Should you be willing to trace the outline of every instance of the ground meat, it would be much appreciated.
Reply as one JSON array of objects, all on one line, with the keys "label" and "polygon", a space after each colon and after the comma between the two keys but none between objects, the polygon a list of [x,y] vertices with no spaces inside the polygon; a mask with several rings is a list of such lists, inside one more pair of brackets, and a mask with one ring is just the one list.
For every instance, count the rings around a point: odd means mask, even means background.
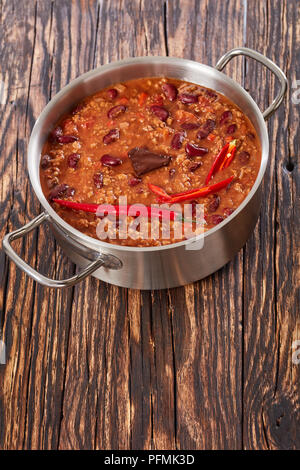
[{"label": "ground meat", "polygon": [[[255,182],[261,162],[261,149],[257,135],[250,121],[236,105],[221,94],[198,85],[170,78],[145,78],[114,84],[79,102],[70,114],[66,115],[49,130],[49,138],[44,147],[41,158],[40,173],[43,192],[59,215],[67,222],[85,234],[96,238],[100,220],[95,214],[62,207],[52,200],[57,198],[80,203],[108,204],[117,205],[121,196],[127,204],[142,204],[148,206],[158,203],[160,197],[149,188],[149,184],[155,185],[170,195],[203,187],[210,169],[217,156],[226,143],[236,141],[237,150],[230,164],[214,174],[208,184],[212,185],[234,176],[231,184],[217,191],[216,195],[209,195],[181,203],[182,210],[188,203],[192,208],[189,224],[194,226],[195,204],[203,204],[204,210],[203,230],[208,230],[222,221],[241,204]],[[167,224],[158,218],[134,224],[140,220],[131,216],[125,217],[130,227],[128,236],[122,239],[120,220],[115,224],[115,231],[110,219],[106,241],[112,243],[133,246],[157,246],[180,241],[188,236],[181,230],[183,223],[178,219],[169,223],[170,233],[166,229]],[[155,169],[152,165],[145,165],[145,173],[137,174],[130,156],[135,148],[146,148],[149,154],[160,155],[165,164]],[[148,237],[143,237],[141,225],[148,230]]]}]

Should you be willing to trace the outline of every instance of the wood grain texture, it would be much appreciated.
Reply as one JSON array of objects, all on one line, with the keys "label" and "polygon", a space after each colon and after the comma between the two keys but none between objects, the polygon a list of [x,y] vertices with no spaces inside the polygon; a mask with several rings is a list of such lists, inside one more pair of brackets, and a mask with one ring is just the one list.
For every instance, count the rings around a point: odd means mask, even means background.
[{"label": "wood grain texture", "polygon": [[[177,392],[177,448],[196,449],[236,449],[242,446],[241,424],[242,420],[242,299],[240,294],[243,283],[243,254],[241,251],[232,263],[219,272],[202,281],[184,288],[170,290],[170,297],[174,312],[175,377]],[[243,23],[244,13],[242,8],[237,8],[237,2],[197,1],[193,2],[169,2],[167,10],[168,16],[167,31],[169,55],[183,57],[213,65],[224,52],[242,43],[244,27]],[[242,70],[234,64],[228,67],[228,73],[238,80],[242,80]],[[224,19],[216,23],[216,17]],[[222,44],[222,49],[213,45]]]},{"label": "wood grain texture", "polygon": [[[299,337],[299,257],[299,221],[299,165],[299,107],[292,103],[292,89],[290,88],[285,102],[268,124],[270,140],[270,162],[264,182],[264,202],[260,219],[252,243],[247,243],[245,251],[245,269],[249,276],[245,277],[244,302],[245,319],[244,388],[244,448],[283,449],[299,449],[300,445],[299,367],[291,363],[292,342]],[[259,50],[277,63],[286,72],[290,85],[295,76],[300,76],[300,67],[295,58],[299,55],[299,21],[300,5],[296,2],[259,2],[259,9],[254,1],[248,3],[247,20],[247,42],[250,47]],[[260,107],[265,108],[274,95],[276,89],[273,77],[259,66],[248,63],[246,82],[251,90],[254,80],[266,85],[258,90]]]},{"label": "wood grain texture", "polygon": [[[0,366],[0,449],[300,449],[299,383],[300,367],[292,363],[292,342],[300,338],[299,304],[299,105],[293,105],[291,88],[284,104],[269,122],[270,160],[264,183],[264,200],[259,221],[252,236],[232,262],[207,279],[182,288],[150,292],[122,289],[90,278],[74,288],[59,292],[38,286],[22,273],[0,251],[0,337],[6,342],[7,364]],[[243,44],[266,54],[286,72],[289,82],[299,78],[299,2],[293,0],[280,2],[245,0],[154,0],[99,0],[39,0],[31,3],[3,0],[0,4],[0,78],[4,83],[4,93],[1,99],[0,218],[1,237],[40,213],[40,207],[29,183],[26,168],[26,151],[30,132],[37,117],[50,98],[73,78],[94,67],[125,57],[143,55],[166,55],[189,58],[212,66],[225,51]],[[27,262],[51,276],[68,277],[77,269],[62,253],[46,226],[15,246]],[[226,67],[226,73],[244,85],[264,109],[278,89],[274,79],[260,65],[237,58]]]}]

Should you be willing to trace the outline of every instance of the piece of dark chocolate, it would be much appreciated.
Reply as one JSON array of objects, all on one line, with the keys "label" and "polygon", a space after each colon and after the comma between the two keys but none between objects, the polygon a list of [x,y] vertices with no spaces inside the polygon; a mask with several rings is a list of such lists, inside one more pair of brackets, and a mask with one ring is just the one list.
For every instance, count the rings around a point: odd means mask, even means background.
[{"label": "piece of dark chocolate", "polygon": [[136,175],[140,176],[151,171],[167,165],[170,163],[171,157],[167,155],[162,155],[156,154],[152,152],[145,148],[136,147],[136,148],[131,149],[128,153],[130,159]]}]

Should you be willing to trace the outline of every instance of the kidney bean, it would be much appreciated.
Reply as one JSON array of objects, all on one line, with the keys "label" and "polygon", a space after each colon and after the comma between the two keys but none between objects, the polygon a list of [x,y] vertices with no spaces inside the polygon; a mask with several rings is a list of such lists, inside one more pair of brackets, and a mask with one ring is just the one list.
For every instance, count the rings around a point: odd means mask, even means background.
[{"label": "kidney bean", "polygon": [[72,143],[78,140],[78,137],[71,135],[62,135],[57,137],[57,142],[61,144],[65,144]]},{"label": "kidney bean", "polygon": [[195,122],[186,122],[181,124],[181,128],[185,130],[192,130],[197,129],[199,128],[199,124]]},{"label": "kidney bean", "polygon": [[94,185],[95,185],[97,189],[101,189],[103,186],[103,173],[101,172],[96,172],[93,177]]},{"label": "kidney bean", "polygon": [[236,209],[230,208],[225,208],[223,214],[224,212],[224,216],[227,217],[231,215],[234,211]]},{"label": "kidney bean", "polygon": [[162,86],[162,89],[165,95],[171,102],[176,100],[177,94],[178,92],[176,87],[172,84],[168,83],[164,83]]},{"label": "kidney bean", "polygon": [[81,103],[77,105],[73,110],[71,114],[74,115],[76,114],[84,108],[84,105]]},{"label": "kidney bean", "polygon": [[210,217],[210,222],[215,225],[219,224],[220,223],[224,220],[224,217],[220,215],[216,214],[215,214]]},{"label": "kidney bean", "polygon": [[198,156],[202,156],[208,153],[208,149],[204,147],[200,147],[195,144],[191,143],[187,143],[185,149],[188,156],[189,157]]},{"label": "kidney bean", "polygon": [[48,167],[50,163],[51,159],[50,155],[46,154],[41,157],[41,168],[44,169],[48,168]]},{"label": "kidney bean", "polygon": [[65,195],[66,192],[69,187],[67,184],[57,184],[52,190],[49,195],[49,200],[51,201],[55,198],[59,198]]},{"label": "kidney bean", "polygon": [[117,117],[121,114],[125,112],[127,108],[125,105],[118,105],[116,106],[115,106],[108,111],[107,115],[109,119],[113,119]]},{"label": "kidney bean", "polygon": [[107,90],[107,97],[111,100],[115,99],[118,95],[118,91],[116,89],[112,88],[112,89]]},{"label": "kidney bean", "polygon": [[248,135],[246,136],[252,140],[255,140],[255,135],[251,132],[249,132],[245,135]]},{"label": "kidney bean", "polygon": [[246,151],[241,151],[238,155],[238,157],[241,163],[245,164],[248,163],[248,162],[250,158],[250,154]]},{"label": "kidney bean", "polygon": [[232,117],[232,112],[230,110],[226,110],[226,112],[225,110],[221,116],[220,121],[219,120],[220,125],[227,123],[228,121],[232,119],[233,115]]},{"label": "kidney bean", "polygon": [[111,143],[114,142],[119,139],[120,135],[119,129],[115,128],[116,129],[111,129],[103,138],[103,142],[106,146],[107,145]]},{"label": "kidney bean", "polygon": [[182,146],[182,144],[186,136],[186,133],[183,131],[175,133],[171,141],[171,147],[174,149],[180,149]]},{"label": "kidney bean", "polygon": [[233,119],[233,115],[231,111],[230,110],[226,110],[226,112],[225,110],[221,116],[220,121],[220,125],[226,124],[232,120]]},{"label": "kidney bean", "polygon": [[128,181],[129,186],[133,186],[132,187],[137,185],[141,183],[142,181],[142,179],[141,178],[133,177]]},{"label": "kidney bean", "polygon": [[215,121],[211,119],[207,119],[206,121],[199,130],[197,134],[197,138],[200,140],[205,138],[214,130],[216,123]]},{"label": "kidney bean", "polygon": [[186,104],[190,104],[197,103],[198,101],[198,95],[196,95],[190,94],[184,93],[178,95],[178,99],[183,103]]},{"label": "kidney bean", "polygon": [[58,140],[56,139],[63,134],[62,128],[59,126],[56,127],[56,128],[52,130],[49,136],[49,138],[50,142],[54,143]]},{"label": "kidney bean", "polygon": [[217,96],[216,92],[215,94],[212,90],[207,90],[206,89],[205,94],[214,101],[216,100],[218,96]]},{"label": "kidney bean", "polygon": [[216,121],[212,119],[207,119],[204,125],[203,126],[204,128],[209,130],[209,132],[211,132],[215,129],[216,123]]},{"label": "kidney bean", "polygon": [[189,167],[189,171],[194,172],[202,165],[202,162],[196,162]]},{"label": "kidney bean", "polygon": [[76,153],[73,153],[69,155],[67,161],[69,167],[72,168],[76,169],[80,158],[80,154]]},{"label": "kidney bean", "polygon": [[150,108],[151,112],[162,121],[166,121],[169,116],[169,114],[168,110],[161,106],[156,105],[152,105]]},{"label": "kidney bean", "polygon": [[226,134],[233,134],[235,133],[237,129],[237,125],[236,124],[233,124],[229,125],[226,132],[228,133]]},{"label": "kidney bean", "polygon": [[121,164],[122,164],[122,160],[116,157],[114,157],[108,154],[106,154],[101,157],[101,161],[104,166],[113,167],[113,166],[117,166]]},{"label": "kidney bean", "polygon": [[201,128],[197,133],[197,138],[200,140],[204,139],[209,135],[209,131],[203,128]]},{"label": "kidney bean", "polygon": [[209,212],[215,212],[218,208],[220,204],[220,197],[216,194],[214,194],[212,199],[209,203],[208,208]]},{"label": "kidney bean", "polygon": [[75,188],[71,187],[67,188],[67,189],[65,193],[65,197],[73,197],[75,193]]}]

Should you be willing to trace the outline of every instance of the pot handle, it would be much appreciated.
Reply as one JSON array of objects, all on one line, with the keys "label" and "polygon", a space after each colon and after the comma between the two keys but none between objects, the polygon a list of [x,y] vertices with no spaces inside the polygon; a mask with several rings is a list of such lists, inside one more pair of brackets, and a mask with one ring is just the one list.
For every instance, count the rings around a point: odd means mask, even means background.
[{"label": "pot handle", "polygon": [[243,47],[239,47],[231,50],[224,54],[218,61],[215,68],[221,72],[228,62],[234,57],[241,55],[251,58],[259,62],[265,66],[271,71],[272,71],[279,80],[281,85],[280,91],[274,100],[268,108],[263,112],[263,116],[266,121],[278,108],[281,104],[283,100],[287,90],[287,79],[283,71],[272,61],[263,55],[251,49]]},{"label": "pot handle", "polygon": [[110,262],[110,258],[116,258],[111,255],[101,254],[79,273],[67,279],[59,280],[55,280],[47,277],[37,271],[29,265],[22,259],[19,256],[14,250],[11,245],[12,241],[22,237],[49,219],[49,215],[47,213],[43,212],[24,226],[6,235],[3,240],[3,249],[9,257],[16,265],[33,279],[46,287],[59,288],[69,287],[74,285],[82,280],[102,266],[110,267],[116,269],[116,263],[114,262],[115,265],[109,266]]}]

